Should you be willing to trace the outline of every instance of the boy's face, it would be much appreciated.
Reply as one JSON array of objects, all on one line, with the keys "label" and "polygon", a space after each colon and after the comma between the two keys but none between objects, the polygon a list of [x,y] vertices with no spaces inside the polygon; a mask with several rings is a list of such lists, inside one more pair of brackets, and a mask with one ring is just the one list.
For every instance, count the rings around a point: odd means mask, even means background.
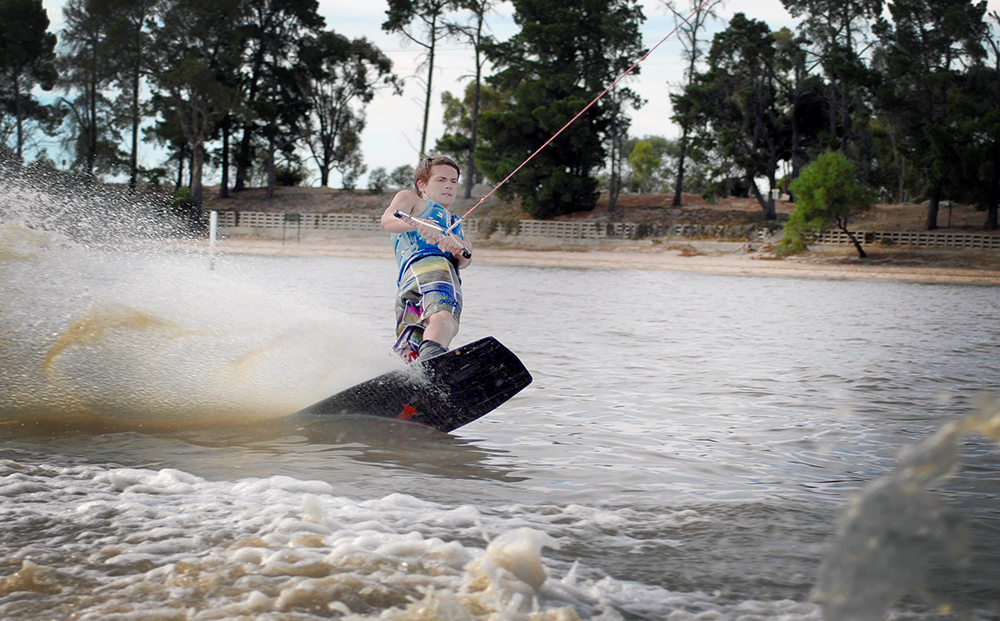
[{"label": "boy's face", "polygon": [[439,164],[431,167],[429,179],[425,183],[421,182],[417,186],[421,196],[434,201],[446,208],[450,207],[455,201],[458,184],[459,173],[451,166],[444,164]]}]

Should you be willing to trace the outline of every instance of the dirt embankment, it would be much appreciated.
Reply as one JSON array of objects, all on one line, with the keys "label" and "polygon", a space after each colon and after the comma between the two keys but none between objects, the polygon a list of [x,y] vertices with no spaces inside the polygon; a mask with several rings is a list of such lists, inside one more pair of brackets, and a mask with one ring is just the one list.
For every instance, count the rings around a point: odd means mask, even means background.
[{"label": "dirt embankment", "polygon": [[[853,248],[815,247],[812,252],[783,260],[775,259],[767,244],[756,245],[750,253],[738,243],[717,243],[708,240],[688,241],[669,238],[634,240],[572,240],[494,235],[487,240],[477,240],[477,260],[508,263],[693,270],[730,273],[756,273],[780,275],[806,275],[839,278],[876,278],[1000,284],[1000,252],[993,250],[972,250],[867,246],[868,259],[860,260]],[[684,195],[681,206],[672,206],[672,194],[621,195],[614,210],[609,209],[607,195],[602,196],[596,210],[563,216],[560,220],[583,220],[736,226],[757,224],[767,226],[763,211],[754,199],[730,198],[712,204],[695,195]],[[325,188],[278,188],[275,198],[267,199],[263,189],[250,189],[221,200],[207,189],[206,209],[271,212],[382,214],[393,193],[374,195],[364,191],[350,192]],[[321,254],[384,253],[379,234],[348,234],[278,246],[266,240],[232,239],[225,242],[231,251],[285,254]],[[883,231],[923,231],[927,207],[920,205],[899,205],[880,205],[850,222],[852,230]],[[481,205],[479,199],[490,190],[480,185],[472,198],[457,201],[453,211],[462,215],[475,205],[474,217],[514,220],[529,218],[515,205],[491,196]],[[986,214],[970,206],[943,207],[939,214],[939,232],[981,233]],[[795,208],[791,202],[777,201],[779,223]]]},{"label": "dirt embankment", "polygon": [[[596,210],[563,216],[557,219],[615,221],[729,225],[733,224],[766,223],[762,209],[754,198],[728,198],[715,202],[707,202],[699,195],[683,194],[681,206],[672,206],[673,194],[624,194],[619,196],[614,210],[609,209],[607,194],[601,194]],[[231,192],[229,198],[221,199],[217,197],[218,188],[206,188],[206,209],[270,212],[325,213],[363,213],[380,214],[392,198],[392,192],[375,195],[363,190],[349,191],[326,188],[278,187],[274,198],[268,199],[264,188],[255,188],[239,192]],[[926,206],[914,204],[878,205],[873,211],[855,217],[849,226],[859,230],[900,231],[922,231],[926,218]],[[493,195],[480,205],[479,201],[491,188],[477,185],[471,199],[458,199],[453,210],[460,215],[475,206],[474,217],[525,219],[529,217],[521,212],[516,204],[505,202]],[[940,209],[938,222],[940,232],[981,232],[987,215],[965,204]],[[776,205],[779,221],[783,221],[794,209],[794,203],[779,200]]]}]

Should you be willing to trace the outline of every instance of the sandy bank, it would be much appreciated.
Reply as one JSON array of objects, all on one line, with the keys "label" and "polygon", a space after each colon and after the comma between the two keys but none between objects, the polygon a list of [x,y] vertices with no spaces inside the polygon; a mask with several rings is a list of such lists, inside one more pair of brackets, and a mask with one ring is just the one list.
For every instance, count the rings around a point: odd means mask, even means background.
[{"label": "sandy bank", "polygon": [[[1000,254],[994,251],[890,248],[869,249],[869,259],[860,260],[852,248],[825,248],[780,261],[765,251],[746,252],[741,243],[685,240],[671,241],[649,240],[630,241],[566,240],[521,237],[476,241],[475,262],[496,264],[583,269],[643,269],[743,275],[841,279],[865,279],[986,285],[1000,285]],[[222,253],[288,256],[330,256],[392,259],[388,235],[376,232],[345,232],[299,238],[269,239],[252,236],[232,236],[219,240],[216,251]],[[198,241],[197,245],[208,251],[208,242]]]}]

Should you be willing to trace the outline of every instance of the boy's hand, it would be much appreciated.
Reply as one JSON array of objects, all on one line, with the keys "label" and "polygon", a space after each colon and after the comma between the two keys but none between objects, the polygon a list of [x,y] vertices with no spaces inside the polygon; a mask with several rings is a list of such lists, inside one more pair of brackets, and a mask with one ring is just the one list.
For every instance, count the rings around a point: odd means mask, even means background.
[{"label": "boy's hand", "polygon": [[440,248],[456,256],[466,256],[468,259],[468,252],[465,246],[461,242],[460,238],[450,233],[446,236],[438,235],[443,238],[437,242],[433,242]]},{"label": "boy's hand", "polygon": [[441,231],[421,223],[415,217],[412,224],[415,226],[417,232],[425,239],[432,244],[439,245],[444,238],[444,236]]},{"label": "boy's hand", "polygon": [[434,224],[397,210],[393,213],[395,217],[413,226],[417,233],[429,242],[437,246],[441,249],[456,256],[461,256],[468,260],[472,257],[471,252],[458,236],[451,233],[446,233],[444,229]]}]

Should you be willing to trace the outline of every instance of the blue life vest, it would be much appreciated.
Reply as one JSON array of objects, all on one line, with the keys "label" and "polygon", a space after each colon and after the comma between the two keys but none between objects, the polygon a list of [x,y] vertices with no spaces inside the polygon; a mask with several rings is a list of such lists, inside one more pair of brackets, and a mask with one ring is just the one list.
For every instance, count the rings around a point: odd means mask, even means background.
[{"label": "blue life vest", "polygon": [[[401,285],[408,267],[412,262],[426,256],[444,256],[457,266],[457,259],[449,252],[442,251],[438,246],[430,243],[415,231],[410,231],[402,233],[393,233],[392,238],[394,251],[399,268],[397,285]],[[421,219],[432,221],[441,227],[446,229],[460,218],[430,199],[423,199],[426,205],[423,211],[414,216]],[[451,231],[459,238],[465,239],[461,223]]]}]

